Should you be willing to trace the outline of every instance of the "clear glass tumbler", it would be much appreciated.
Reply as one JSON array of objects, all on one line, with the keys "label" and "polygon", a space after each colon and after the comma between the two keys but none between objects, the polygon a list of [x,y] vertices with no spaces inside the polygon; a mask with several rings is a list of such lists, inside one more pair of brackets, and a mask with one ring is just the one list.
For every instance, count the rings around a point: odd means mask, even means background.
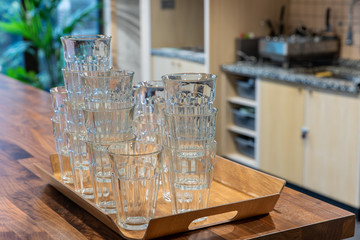
[{"label": "clear glass tumbler", "polygon": [[151,114],[155,112],[155,103],[156,99],[160,98],[164,99],[164,88],[163,81],[159,80],[153,80],[145,82],[141,82],[135,86],[134,87],[134,100],[136,104],[135,107],[135,118],[139,115]]},{"label": "clear glass tumbler", "polygon": [[73,183],[73,176],[69,158],[67,144],[67,140],[65,132],[66,124],[66,113],[65,103],[67,96],[67,92],[64,86],[55,87],[50,89],[51,99],[52,106],[54,114],[51,120],[53,127],[53,133],[55,141],[55,144],[59,162],[60,172],[60,177],[62,182],[69,184]]},{"label": "clear glass tumbler", "polygon": [[137,140],[142,141],[157,142],[158,131],[159,129],[157,121],[157,116],[154,114],[143,114],[145,115],[140,115],[135,118],[134,121],[133,125],[134,129],[134,132],[137,138]]},{"label": "clear glass tumbler", "polygon": [[123,141],[135,140],[135,135],[127,136],[129,135],[124,135],[123,137],[118,136],[119,142],[107,142],[97,143],[88,141],[86,142],[87,148],[88,157],[91,161],[90,166],[90,173],[93,180],[94,191],[95,195],[95,204],[100,208],[106,212],[111,214],[116,213],[116,206],[114,197],[112,176],[113,170],[108,152],[107,151],[108,147],[114,144],[119,144],[121,137]]},{"label": "clear glass tumbler", "polygon": [[196,106],[206,104],[213,104],[215,97],[215,92],[216,82],[217,76],[213,74],[201,73],[180,73],[176,74],[168,74],[161,77],[164,82],[164,88],[166,104],[166,108],[167,112],[172,112],[172,106]]},{"label": "clear glass tumbler", "polygon": [[66,69],[70,70],[91,71],[98,71],[107,70],[111,68],[111,36],[101,35],[74,35],[70,36],[66,36],[60,38],[62,43]]},{"label": "clear glass tumbler", "polygon": [[108,150],[114,169],[114,190],[116,195],[117,211],[117,221],[120,227],[129,230],[141,230],[146,229],[151,218],[155,218],[159,183],[162,146],[154,143],[134,141],[129,141],[109,146]]},{"label": "clear glass tumbler", "polygon": [[[212,144],[203,148],[203,155],[200,156],[193,152],[198,150],[187,149],[187,150],[171,149],[171,156],[169,176],[171,197],[172,209],[173,213],[179,213],[201,209],[208,207],[209,194],[213,177],[213,170],[215,162],[217,142],[213,142]],[[205,218],[196,220],[199,221],[205,220]]]},{"label": "clear glass tumbler", "polygon": [[85,100],[85,104],[99,102],[121,102],[126,103],[133,100],[133,87],[132,89],[134,72],[130,71],[122,70],[112,70],[110,71],[86,72],[81,75],[81,79]]},{"label": "clear glass tumbler", "polygon": [[55,145],[58,157],[60,172],[60,177],[62,182],[68,184],[72,184],[73,182],[73,175],[68,152],[67,139],[65,132],[65,120],[60,120],[65,118],[60,116],[53,116],[51,119],[53,127],[53,133],[55,141]]},{"label": "clear glass tumbler", "polygon": [[84,98],[83,87],[81,82],[81,78],[80,76],[84,71],[69,70],[63,67],[62,71],[66,90],[67,90],[68,96],[68,100],[75,103],[80,107],[84,105]]},{"label": "clear glass tumbler", "polygon": [[93,183],[90,171],[90,160],[87,155],[86,142],[87,140],[85,135],[77,133],[71,132],[67,130],[66,133],[68,141],[68,149],[71,165],[73,169],[74,187],[75,191],[81,194],[84,198],[89,199],[94,199],[94,190]]},{"label": "clear glass tumbler", "polygon": [[180,149],[197,149],[201,150],[208,145],[211,145],[214,139],[215,135],[216,119],[217,113],[217,109],[213,107],[210,111],[206,112],[202,110],[198,111],[199,107],[175,107],[177,113],[169,113],[165,112],[165,122],[166,130],[167,134],[171,136],[173,141],[167,145],[173,147]]},{"label": "clear glass tumbler", "polygon": [[87,131],[88,140],[99,143],[104,142],[116,142],[123,139],[124,135],[132,136],[133,132],[133,125],[134,105],[131,103],[127,103],[111,102],[109,103],[90,103],[86,105],[83,111],[85,119],[85,124]]},{"label": "clear glass tumbler", "polygon": [[64,101],[67,97],[67,92],[65,87],[63,86],[57,86],[59,87],[54,87],[50,89],[51,100],[52,108],[55,114],[56,117],[61,115],[56,115],[57,114],[64,114],[65,112],[65,108]]}]

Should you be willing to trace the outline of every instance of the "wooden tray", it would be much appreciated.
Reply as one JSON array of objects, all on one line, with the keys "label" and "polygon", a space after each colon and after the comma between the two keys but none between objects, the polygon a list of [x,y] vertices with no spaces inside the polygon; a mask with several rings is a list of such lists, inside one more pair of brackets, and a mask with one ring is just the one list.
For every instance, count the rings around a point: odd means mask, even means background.
[{"label": "wooden tray", "polygon": [[[53,174],[49,173],[38,165],[34,164],[43,180],[47,182],[113,230],[126,239],[150,239],[164,236],[198,229],[238,220],[254,216],[266,214],[273,210],[276,203],[285,184],[284,180],[268,175],[228,160],[221,157],[217,156],[214,171],[214,179],[211,187],[210,196],[209,207],[204,209],[178,214],[171,214],[171,204],[163,200],[161,191],[160,189],[157,205],[157,217],[150,220],[147,230],[139,231],[128,231],[123,229],[116,224],[116,217],[112,214],[107,214],[91,202],[83,198],[77,193],[76,193],[71,185],[66,185],[59,181],[60,178],[58,160],[57,155],[51,155],[50,159],[53,171]],[[191,223],[196,219],[201,218],[207,216],[206,220],[199,223]]]}]

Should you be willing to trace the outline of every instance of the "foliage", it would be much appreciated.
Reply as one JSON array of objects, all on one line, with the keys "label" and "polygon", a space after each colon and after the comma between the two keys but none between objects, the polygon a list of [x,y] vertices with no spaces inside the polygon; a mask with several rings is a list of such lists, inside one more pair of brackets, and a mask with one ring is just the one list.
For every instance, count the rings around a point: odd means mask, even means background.
[{"label": "foliage", "polygon": [[[26,52],[33,54],[38,58],[43,56],[43,61],[40,60],[48,79],[41,82],[42,76],[39,72],[35,77],[33,72],[24,72],[25,69],[17,68],[8,71],[8,74],[11,74],[21,81],[27,82],[33,85],[48,88],[58,85],[62,82],[61,72],[62,62],[60,37],[66,35],[70,35],[77,25],[89,19],[89,15],[101,5],[97,4],[93,4],[66,17],[66,21],[59,25],[55,24],[56,11],[61,1],[62,0],[24,0],[24,5],[19,7],[15,14],[6,14],[0,22],[0,31],[20,36],[24,39],[23,43],[10,46],[8,50],[4,52],[2,57],[3,61],[9,61],[14,54],[18,54]],[[16,74],[14,73],[20,71]]]},{"label": "foliage", "polygon": [[26,69],[22,67],[18,66],[19,67],[9,69],[7,72],[7,75],[20,81],[28,84],[38,88],[43,88],[43,86],[41,82],[39,80],[35,71],[26,71]]}]

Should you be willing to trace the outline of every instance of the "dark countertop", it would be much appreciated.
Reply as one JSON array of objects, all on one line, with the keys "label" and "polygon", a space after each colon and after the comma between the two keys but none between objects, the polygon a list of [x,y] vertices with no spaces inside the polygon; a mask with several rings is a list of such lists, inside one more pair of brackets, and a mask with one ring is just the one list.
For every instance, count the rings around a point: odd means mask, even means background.
[{"label": "dark countertop", "polygon": [[[221,66],[222,70],[228,73],[241,75],[245,75],[271,79],[299,84],[310,87],[351,94],[359,94],[360,76],[360,62],[349,60],[340,60],[339,65],[333,66],[314,67],[309,69],[305,68],[296,68],[286,69],[268,64],[243,62],[239,62],[232,64],[225,64]],[[323,71],[330,71],[336,74],[334,77],[328,77],[324,78],[316,77],[314,73]],[[347,76],[351,76],[351,80],[340,79]],[[336,75],[340,75],[339,79]]]},{"label": "dark countertop", "polygon": [[200,52],[189,50],[177,48],[154,48],[151,50],[151,54],[157,56],[161,56],[165,57],[181,59],[183,60],[204,64],[205,60],[205,56],[204,52]]}]

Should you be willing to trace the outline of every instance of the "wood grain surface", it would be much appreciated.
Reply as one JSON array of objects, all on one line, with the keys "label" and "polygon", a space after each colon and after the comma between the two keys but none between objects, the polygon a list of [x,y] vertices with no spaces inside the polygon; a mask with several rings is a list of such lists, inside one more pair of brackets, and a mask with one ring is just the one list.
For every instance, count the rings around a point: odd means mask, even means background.
[{"label": "wood grain surface", "polygon": [[[55,148],[50,119],[52,114],[49,94],[45,92],[23,84],[0,74],[0,210],[0,239],[120,239],[120,236],[41,179],[36,174],[32,163],[36,163],[46,170],[51,171],[49,156],[55,152]],[[354,235],[355,215],[346,211],[285,187],[274,210],[269,214],[181,234],[165,237],[164,239],[288,239],[341,239],[350,237]]]}]

